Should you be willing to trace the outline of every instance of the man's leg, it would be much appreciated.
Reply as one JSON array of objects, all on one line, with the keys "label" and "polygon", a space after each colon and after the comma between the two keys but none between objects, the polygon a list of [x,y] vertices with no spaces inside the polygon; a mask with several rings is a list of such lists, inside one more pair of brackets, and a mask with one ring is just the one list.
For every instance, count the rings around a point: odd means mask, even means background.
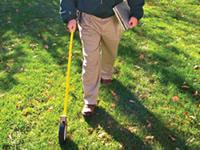
[{"label": "man's leg", "polygon": [[92,25],[90,16],[86,14],[83,14],[81,19],[81,23],[79,23],[80,38],[81,38],[83,54],[84,60],[83,59],[82,74],[83,85],[84,97],[84,101],[86,105],[96,105],[97,103],[97,99],[99,87],[100,75],[100,35],[97,30],[94,29]]},{"label": "man's leg", "polygon": [[121,29],[115,17],[112,17],[109,22],[110,23],[106,24],[105,30],[103,33],[101,42],[102,50],[101,67],[101,78],[104,79],[112,79],[113,69],[114,62],[117,55],[117,51],[120,40],[122,30]]}]

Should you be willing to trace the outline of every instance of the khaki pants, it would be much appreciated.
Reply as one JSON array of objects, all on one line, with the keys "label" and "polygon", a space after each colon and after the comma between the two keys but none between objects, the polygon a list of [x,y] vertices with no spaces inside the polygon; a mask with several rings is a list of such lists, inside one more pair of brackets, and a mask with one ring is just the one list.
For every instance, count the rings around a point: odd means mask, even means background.
[{"label": "khaki pants", "polygon": [[118,23],[116,18],[114,16],[107,18],[104,19],[96,17],[95,16],[84,13],[82,13],[81,18],[78,25],[83,49],[82,48],[84,58],[82,72],[83,87],[84,95],[84,100],[85,104],[97,104],[97,100],[99,88],[100,78],[107,79],[111,79],[112,77],[114,61],[117,55],[117,51],[119,42],[120,41],[121,31],[122,31]]}]

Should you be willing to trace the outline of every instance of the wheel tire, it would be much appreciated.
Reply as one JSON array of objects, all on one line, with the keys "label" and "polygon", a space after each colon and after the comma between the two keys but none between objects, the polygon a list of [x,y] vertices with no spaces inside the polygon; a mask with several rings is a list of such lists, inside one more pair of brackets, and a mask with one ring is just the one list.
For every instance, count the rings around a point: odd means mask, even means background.
[{"label": "wheel tire", "polygon": [[59,130],[59,143],[62,145],[66,143],[66,125],[63,121],[63,123],[60,123]]}]

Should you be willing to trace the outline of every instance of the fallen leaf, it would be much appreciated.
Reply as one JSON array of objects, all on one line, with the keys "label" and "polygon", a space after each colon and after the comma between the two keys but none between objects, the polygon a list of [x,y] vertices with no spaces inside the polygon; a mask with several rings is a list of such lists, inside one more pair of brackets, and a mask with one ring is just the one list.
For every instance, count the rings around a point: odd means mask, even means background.
[{"label": "fallen leaf", "polygon": [[189,118],[193,120],[197,119],[196,118],[195,116],[190,115]]},{"label": "fallen leaf", "polygon": [[53,106],[52,106],[50,107],[49,107],[48,111],[51,112],[52,112],[53,108]]},{"label": "fallen leaf", "polygon": [[160,63],[158,61],[154,61],[153,64],[155,64],[155,65]]},{"label": "fallen leaf", "polygon": [[182,89],[188,90],[189,88],[189,86],[187,85],[182,85],[182,87],[181,85]]},{"label": "fallen leaf", "polygon": [[39,104],[39,102],[37,100],[33,99],[29,101],[29,105],[32,106],[38,106]]},{"label": "fallen leaf", "polygon": [[18,109],[18,110],[22,108],[22,101],[18,101],[16,105],[16,109]]},{"label": "fallen leaf", "polygon": [[106,133],[104,131],[102,134],[101,132],[98,136],[99,138],[103,138],[106,137]]},{"label": "fallen leaf", "polygon": [[44,45],[44,48],[47,49],[50,47],[48,45]]},{"label": "fallen leaf", "polygon": [[141,59],[139,60],[144,60],[145,56],[143,53],[141,54],[140,54],[139,58]]},{"label": "fallen leaf", "polygon": [[150,141],[154,140],[154,136],[146,136],[145,139],[145,141]]},{"label": "fallen leaf", "polygon": [[30,107],[26,107],[28,108],[23,109],[22,114],[25,116],[27,116],[32,113],[30,112],[32,111]]},{"label": "fallen leaf", "polygon": [[152,126],[151,122],[149,120],[145,121],[147,122],[147,128],[151,128]]},{"label": "fallen leaf", "polygon": [[193,68],[196,70],[200,69],[200,65],[195,65]]},{"label": "fallen leaf", "polygon": [[135,65],[135,68],[140,69],[141,69],[141,67],[137,65]]},{"label": "fallen leaf", "polygon": [[172,100],[175,102],[179,101],[179,97],[178,96],[174,96],[173,95]]},{"label": "fallen leaf", "polygon": [[188,143],[192,143],[192,142],[196,140],[194,139],[196,138],[192,137],[188,139],[187,140]]},{"label": "fallen leaf", "polygon": [[94,128],[88,128],[88,133],[91,134],[92,134],[94,130],[92,129]]},{"label": "fallen leaf", "polygon": [[138,130],[138,128],[133,126],[128,126],[130,127],[126,127],[130,130],[131,133],[136,133]]},{"label": "fallen leaf", "polygon": [[120,143],[119,144],[119,148],[122,149],[125,147]]},{"label": "fallen leaf", "polygon": [[48,143],[49,145],[53,145],[53,142],[49,140]]},{"label": "fallen leaf", "polygon": [[137,103],[133,100],[129,100],[130,103]]},{"label": "fallen leaf", "polygon": [[188,112],[184,112],[183,115],[188,117],[189,115],[189,113]]},{"label": "fallen leaf", "polygon": [[8,137],[11,141],[13,139],[11,134],[9,134]]},{"label": "fallen leaf", "polygon": [[109,119],[107,126],[108,128],[112,128],[113,124],[114,123],[110,120]]},{"label": "fallen leaf", "polygon": [[170,139],[174,142],[176,141],[176,138],[171,135],[169,135]]},{"label": "fallen leaf", "polygon": [[115,109],[116,108],[116,104],[114,103],[112,103],[111,106],[112,109]]},{"label": "fallen leaf", "polygon": [[58,44],[54,43],[53,42],[52,46],[56,46]]},{"label": "fallen leaf", "polygon": [[193,95],[194,96],[200,96],[200,93],[197,91],[195,91]]},{"label": "fallen leaf", "polygon": [[111,93],[115,100],[118,101],[119,101],[119,97],[115,91],[111,90]]},{"label": "fallen leaf", "polygon": [[54,82],[52,80],[48,80],[48,83],[51,84]]},{"label": "fallen leaf", "polygon": [[147,97],[148,99],[148,93],[142,93],[141,95],[140,93],[138,97],[142,100],[146,99]]}]

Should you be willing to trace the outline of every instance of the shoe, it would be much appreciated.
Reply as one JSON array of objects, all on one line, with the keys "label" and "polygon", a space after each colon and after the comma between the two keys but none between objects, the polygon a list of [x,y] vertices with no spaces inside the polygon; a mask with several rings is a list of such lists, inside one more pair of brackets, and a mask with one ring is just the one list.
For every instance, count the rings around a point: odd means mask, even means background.
[{"label": "shoe", "polygon": [[107,85],[113,84],[112,83],[112,79],[105,79],[101,78],[101,83]]},{"label": "shoe", "polygon": [[85,104],[82,110],[82,115],[85,117],[91,116],[93,113],[96,106],[97,105],[91,105]]}]

